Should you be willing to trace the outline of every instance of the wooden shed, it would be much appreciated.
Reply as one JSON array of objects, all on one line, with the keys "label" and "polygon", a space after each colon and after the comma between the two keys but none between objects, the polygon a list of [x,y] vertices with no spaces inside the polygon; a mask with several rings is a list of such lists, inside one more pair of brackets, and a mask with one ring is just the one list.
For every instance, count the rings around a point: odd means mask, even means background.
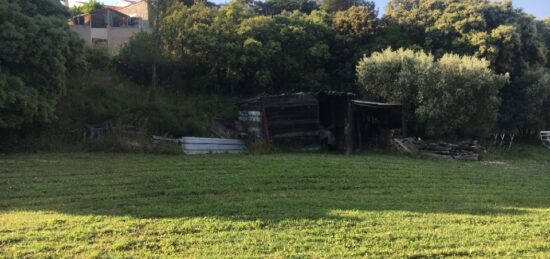
[{"label": "wooden shed", "polygon": [[307,92],[260,96],[246,100],[237,104],[239,111],[239,120],[247,136],[271,142],[283,142],[306,145],[318,145],[323,142],[323,138],[327,138],[330,145],[333,145],[335,149],[349,153],[362,146],[366,142],[370,141],[386,127],[391,128],[396,126],[395,120],[400,121],[400,104],[377,103],[358,100],[354,100],[355,95],[347,92],[324,91],[315,93]]},{"label": "wooden shed", "polygon": [[319,130],[319,106],[316,93],[300,93],[260,96],[245,101],[238,104],[239,110],[239,119],[245,126],[249,134],[257,138],[273,141],[279,141],[289,139],[293,139],[308,142],[318,142]]},{"label": "wooden shed", "polygon": [[378,145],[386,141],[395,134],[399,134],[402,126],[402,106],[397,103],[386,103],[358,100],[351,100],[352,112],[354,131],[353,130],[354,146],[355,149],[362,149],[369,145]]}]

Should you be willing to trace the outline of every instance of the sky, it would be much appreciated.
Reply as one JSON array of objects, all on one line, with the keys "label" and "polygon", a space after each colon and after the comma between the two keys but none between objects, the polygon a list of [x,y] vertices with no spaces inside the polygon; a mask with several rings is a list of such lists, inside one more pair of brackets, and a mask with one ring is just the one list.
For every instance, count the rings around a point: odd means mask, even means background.
[{"label": "sky", "polygon": [[[550,0],[513,0],[514,6],[520,8],[524,9],[528,13],[534,15],[538,19],[544,19],[550,17]],[[376,5],[379,10],[380,15],[384,14],[385,7],[388,0],[374,0]],[[116,4],[119,0],[102,0],[106,4]],[[226,0],[213,0],[213,2],[220,3],[228,2]]]}]

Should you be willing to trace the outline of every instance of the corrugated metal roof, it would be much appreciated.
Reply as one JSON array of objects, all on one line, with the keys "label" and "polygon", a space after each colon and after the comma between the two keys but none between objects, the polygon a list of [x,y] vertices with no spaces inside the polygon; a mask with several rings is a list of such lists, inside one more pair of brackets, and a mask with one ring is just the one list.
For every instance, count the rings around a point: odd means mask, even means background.
[{"label": "corrugated metal roof", "polygon": [[399,103],[385,103],[368,101],[360,100],[352,100],[352,104],[363,107],[376,108],[384,109],[385,108],[397,108],[403,106]]}]

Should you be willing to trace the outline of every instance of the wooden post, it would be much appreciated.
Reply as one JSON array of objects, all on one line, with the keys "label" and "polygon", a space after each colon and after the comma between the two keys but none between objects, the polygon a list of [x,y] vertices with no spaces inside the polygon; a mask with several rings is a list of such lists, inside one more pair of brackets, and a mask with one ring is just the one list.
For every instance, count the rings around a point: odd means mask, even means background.
[{"label": "wooden post", "polygon": [[264,137],[269,149],[271,149],[271,139],[269,131],[269,127],[267,114],[266,111],[265,106],[262,101],[261,108],[261,122],[263,130]]},{"label": "wooden post", "polygon": [[346,155],[350,155],[352,153],[353,149],[353,135],[354,129],[353,114],[352,105],[350,100],[348,100],[348,113],[347,118],[346,125],[344,129],[345,143],[345,149]]},{"label": "wooden post", "polygon": [[363,118],[362,114],[356,114],[355,112],[357,111],[354,111],[354,115],[355,133],[354,135],[357,136],[357,141],[358,139],[357,145],[358,143],[358,149],[361,150],[363,149],[363,140],[362,142],[363,135],[362,137],[363,131],[363,127],[364,121],[363,123]]},{"label": "wooden post", "polygon": [[403,105],[402,107],[401,116],[402,114],[401,119],[402,126],[401,133],[402,137],[406,138],[408,134],[407,129],[407,114],[408,108],[407,110],[406,105]]}]

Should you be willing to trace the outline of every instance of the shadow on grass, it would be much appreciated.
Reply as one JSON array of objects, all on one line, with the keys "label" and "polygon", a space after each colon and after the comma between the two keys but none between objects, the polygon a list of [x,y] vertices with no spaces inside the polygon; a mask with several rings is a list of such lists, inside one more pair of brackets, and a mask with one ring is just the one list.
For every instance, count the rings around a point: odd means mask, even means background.
[{"label": "shadow on grass", "polygon": [[[417,213],[439,213],[481,215],[517,215],[525,213],[527,208],[550,208],[550,180],[544,166],[521,170],[477,162],[462,162],[415,159],[388,155],[360,155],[347,157],[338,155],[299,154],[249,156],[229,155],[196,157],[94,154],[74,154],[70,155],[46,154],[42,155],[20,155],[0,158],[0,211],[25,210],[45,210],[80,215],[112,215],[144,218],[218,217],[245,220],[267,220],[341,218],[331,212],[338,210],[367,211],[401,211]],[[514,166],[521,167],[521,161],[514,161]]]}]

